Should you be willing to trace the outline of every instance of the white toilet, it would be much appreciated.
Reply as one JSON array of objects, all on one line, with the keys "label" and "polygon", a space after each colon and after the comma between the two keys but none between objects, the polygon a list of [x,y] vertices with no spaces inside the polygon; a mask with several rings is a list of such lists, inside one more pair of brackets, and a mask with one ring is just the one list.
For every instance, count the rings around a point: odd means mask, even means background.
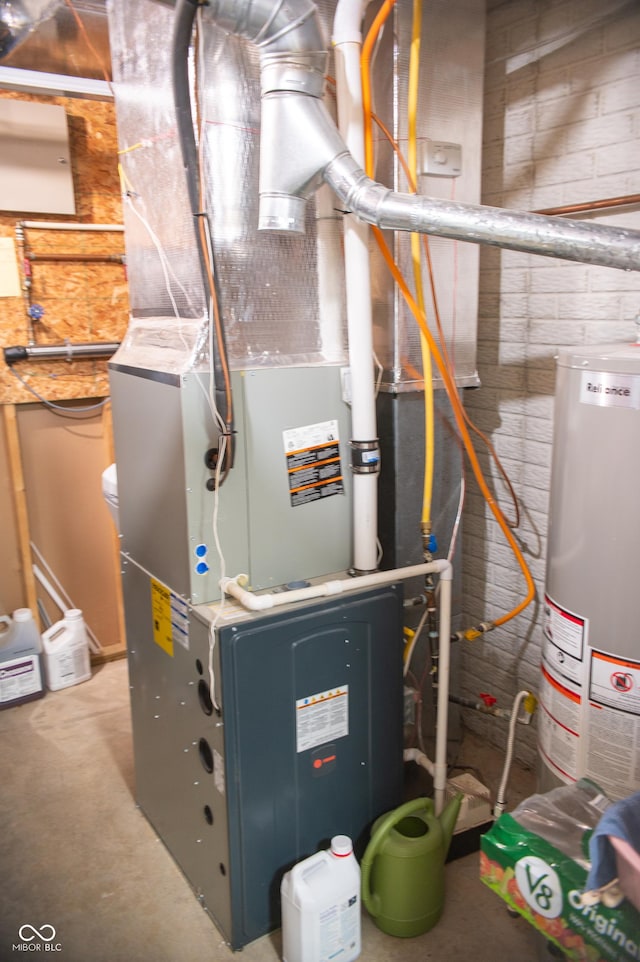
[{"label": "white toilet", "polygon": [[102,474],[102,490],[105,501],[113,519],[117,532],[120,534],[117,471],[116,464],[113,463],[106,468]]}]

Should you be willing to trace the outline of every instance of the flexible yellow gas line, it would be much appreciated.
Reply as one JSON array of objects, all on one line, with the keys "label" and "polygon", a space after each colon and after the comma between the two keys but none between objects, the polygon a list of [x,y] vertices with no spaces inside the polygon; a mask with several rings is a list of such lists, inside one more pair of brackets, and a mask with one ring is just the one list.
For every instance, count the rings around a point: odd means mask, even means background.
[{"label": "flexible yellow gas line", "polygon": [[[512,550],[524,577],[527,590],[524,599],[510,611],[494,621],[478,625],[468,629],[463,633],[466,640],[473,640],[484,632],[509,621],[522,612],[531,602],[535,596],[535,586],[526,561],[498,505],[490,492],[479,463],[467,427],[465,413],[453,378],[428,327],[425,315],[413,297],[379,229],[373,225],[372,229],[384,258],[391,272],[415,318],[428,344],[441,376],[451,403],[457,426],[479,488]],[[366,163],[373,165],[373,153],[371,123],[371,94],[369,70],[371,51],[379,32],[396,0],[385,0],[372,25],[363,43],[361,63],[363,102],[365,108],[364,123],[365,153]]]},{"label": "flexible yellow gas line", "polygon": [[394,5],[397,0],[384,0],[363,43],[361,53],[361,72],[363,80],[362,87],[362,99],[364,120],[365,150],[365,171],[368,173],[374,169],[373,143],[371,133],[371,117],[372,111],[370,82],[364,83],[365,75],[368,81],[369,74],[371,53],[379,33]]},{"label": "flexible yellow gas line", "polygon": [[[420,331],[420,336],[425,396],[425,461],[422,518],[422,524],[430,526],[434,467],[434,408],[432,364],[428,342]],[[414,186],[417,182],[416,120],[421,30],[421,0],[415,0],[410,63],[408,119],[409,129],[409,163],[410,177]],[[363,43],[361,54],[362,76],[369,75],[371,54],[380,31],[397,0],[384,0]],[[370,84],[363,82],[362,90],[365,125],[365,172],[373,178],[374,170],[373,141],[371,135],[371,119],[372,109]],[[411,234],[411,248],[417,298],[423,312],[425,312],[421,270],[420,234]],[[409,188],[415,191],[415,186]]]},{"label": "flexible yellow gas line", "polygon": [[[424,385],[425,429],[425,452],[422,521],[423,540],[430,533],[433,490],[435,442],[434,437],[435,424],[434,409],[434,396],[431,354],[427,340],[420,329],[420,340]],[[418,184],[417,167],[417,118],[419,83],[422,7],[422,0],[414,0],[413,9],[412,37],[410,51],[408,93],[408,141],[407,160],[414,186]],[[422,260],[421,235],[414,232],[411,235],[411,251],[416,299],[419,308],[426,317],[426,310],[422,277]],[[367,171],[368,175],[373,177],[373,171]]]},{"label": "flexible yellow gas line", "polygon": [[437,345],[419,308],[398,268],[379,228],[373,226],[373,230],[384,258],[421,329],[428,341],[432,354],[444,383],[453,409],[454,417],[475,477],[481,491],[489,507],[497,521],[518,562],[527,586],[527,595],[514,609],[492,622],[479,625],[464,632],[465,637],[472,641],[485,631],[505,623],[521,613],[531,602],[535,595],[535,585],[525,559],[498,505],[492,495],[485,480],[468,431],[461,402],[451,374],[443,360]]},{"label": "flexible yellow gas line", "polygon": [[[490,440],[473,422],[463,406],[463,413],[468,426],[484,443],[500,474],[507,488],[514,507],[515,517],[513,521],[506,519],[510,527],[515,528],[519,527],[520,515],[518,500],[508,475],[498,456],[494,446]],[[430,252],[428,235],[422,234],[422,238],[425,257],[429,272],[433,299],[434,318],[440,341],[440,347],[445,363],[453,371],[453,365],[448,351],[440,318],[436,293],[433,268]],[[371,116],[393,149],[404,172],[410,191],[415,193],[416,189],[406,160],[389,130],[376,114],[372,112]],[[415,371],[415,376],[419,379],[419,372],[409,364],[410,369]]]}]

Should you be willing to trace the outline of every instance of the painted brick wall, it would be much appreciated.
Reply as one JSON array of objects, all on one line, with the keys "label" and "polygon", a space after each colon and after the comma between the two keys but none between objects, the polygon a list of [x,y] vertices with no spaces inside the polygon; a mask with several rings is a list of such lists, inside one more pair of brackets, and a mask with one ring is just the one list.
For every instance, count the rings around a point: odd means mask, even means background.
[{"label": "painted brick wall", "polygon": [[[533,210],[637,193],[640,185],[640,8],[636,2],[589,0],[488,0],[484,117],[483,204]],[[538,600],[517,618],[474,644],[464,644],[464,694],[475,698],[479,692],[492,692],[506,708],[521,687],[537,688],[541,640],[541,607],[544,585],[556,353],[560,347],[630,340],[635,336],[635,317],[640,311],[640,274],[485,248],[482,252],[478,364],[483,387],[467,394],[468,410],[478,426],[490,436],[521,500],[521,520],[517,534],[536,583]],[[467,624],[495,617],[514,607],[523,595],[524,582],[511,553],[477,490],[471,485],[465,514],[464,589]],[[465,724],[501,747],[506,743],[507,724],[465,711]],[[640,207],[585,215],[591,221],[640,229]],[[535,725],[519,728],[515,754],[526,763],[535,764]],[[506,514],[513,518],[513,509],[495,469],[483,459]]]}]

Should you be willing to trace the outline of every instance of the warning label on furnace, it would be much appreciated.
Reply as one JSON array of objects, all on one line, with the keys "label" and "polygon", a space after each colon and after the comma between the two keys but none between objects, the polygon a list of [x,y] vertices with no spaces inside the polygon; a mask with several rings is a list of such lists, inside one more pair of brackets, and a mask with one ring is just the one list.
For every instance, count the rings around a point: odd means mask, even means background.
[{"label": "warning label on furnace", "polygon": [[151,578],[151,605],[153,624],[153,635],[155,643],[169,655],[174,657],[174,645],[179,644],[189,651],[189,637],[188,610],[186,602],[163,584],[155,579]]},{"label": "warning label on furnace", "polygon": [[338,426],[336,419],[284,431],[283,438],[287,467],[291,505],[296,506],[345,492],[340,458]]},{"label": "warning label on furnace", "polygon": [[297,752],[299,753],[349,734],[348,715],[348,685],[344,685],[296,701],[296,734]]}]

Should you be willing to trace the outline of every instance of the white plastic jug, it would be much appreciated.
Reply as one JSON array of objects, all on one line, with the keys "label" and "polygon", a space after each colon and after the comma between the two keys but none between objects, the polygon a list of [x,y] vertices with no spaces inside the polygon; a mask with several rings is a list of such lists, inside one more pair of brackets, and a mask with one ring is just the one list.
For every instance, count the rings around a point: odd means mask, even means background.
[{"label": "white plastic jug", "polygon": [[0,616],[0,708],[5,708],[44,696],[42,664],[42,645],[39,631],[29,608],[20,608],[13,611],[13,619],[5,615]]},{"label": "white plastic jug", "polygon": [[283,878],[281,885],[283,962],[351,962],[359,956],[361,948],[360,869],[353,853],[352,842],[348,836],[338,835],[331,839],[331,850],[318,852],[294,866]]},{"label": "white plastic jug", "polygon": [[42,638],[47,686],[52,692],[75,685],[87,680],[91,677],[88,639],[82,611],[78,609],[70,609],[64,613],[64,617],[44,632]]}]

